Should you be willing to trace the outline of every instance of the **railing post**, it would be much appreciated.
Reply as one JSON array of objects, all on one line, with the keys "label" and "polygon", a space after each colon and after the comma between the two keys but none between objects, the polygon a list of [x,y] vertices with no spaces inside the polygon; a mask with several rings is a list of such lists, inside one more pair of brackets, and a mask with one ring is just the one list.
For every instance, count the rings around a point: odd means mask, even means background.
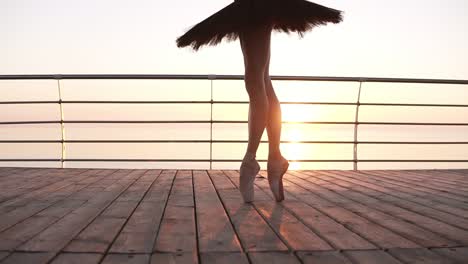
[{"label": "railing post", "polygon": [[359,83],[359,87],[356,105],[355,121],[354,128],[354,137],[353,156],[353,168],[354,170],[358,170],[358,131],[359,119],[360,101],[362,86],[364,80],[360,78]]},{"label": "railing post", "polygon": [[213,160],[213,154],[212,156],[213,150],[213,103],[214,105],[213,96],[213,82],[216,78],[216,75],[208,75],[208,79],[210,80],[210,170],[212,170]]},{"label": "railing post", "polygon": [[65,135],[64,118],[64,114],[62,101],[61,88],[61,77],[59,76],[55,76],[57,82],[59,102],[60,116],[61,136],[61,168],[64,168],[65,150]]}]

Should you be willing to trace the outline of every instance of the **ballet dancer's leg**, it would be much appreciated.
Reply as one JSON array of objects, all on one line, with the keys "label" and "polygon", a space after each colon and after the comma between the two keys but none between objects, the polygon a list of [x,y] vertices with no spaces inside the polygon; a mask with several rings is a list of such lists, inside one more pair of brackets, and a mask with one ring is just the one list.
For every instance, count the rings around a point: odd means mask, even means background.
[{"label": "ballet dancer's leg", "polygon": [[245,73],[245,84],[249,99],[249,119],[248,128],[249,140],[247,149],[247,153],[256,154],[262,135],[267,123],[268,105],[268,100],[265,87],[264,74],[268,59],[268,52],[270,33],[270,28],[266,26],[262,27],[257,27],[247,32],[243,32],[240,37],[242,50],[244,59]]},{"label": "ballet dancer's leg", "polygon": [[267,123],[268,107],[268,100],[265,87],[264,76],[265,68],[267,64],[269,41],[271,29],[268,25],[256,27],[240,34],[240,41],[243,54],[245,70],[245,84],[249,99],[248,134],[248,146],[240,170],[240,190],[245,202],[251,202],[253,199],[253,181],[260,168],[257,161],[255,159],[257,150]]},{"label": "ballet dancer's leg", "polygon": [[269,73],[270,53],[270,47],[268,50],[268,59],[266,68],[264,74],[264,78],[265,88],[268,100],[269,107],[266,127],[268,136],[269,146],[269,151],[268,160],[278,160],[282,157],[280,149],[280,142],[282,122],[281,113],[281,109],[279,101],[275,93]]},{"label": "ballet dancer's leg", "polygon": [[268,49],[268,56],[267,65],[264,74],[264,79],[266,92],[268,99],[269,108],[267,120],[267,129],[269,144],[268,167],[268,179],[271,191],[274,195],[276,200],[280,201],[284,200],[283,184],[282,179],[289,166],[288,162],[282,155],[280,149],[280,143],[282,122],[281,117],[281,109],[280,104],[273,87],[269,73],[270,55],[270,42],[269,40]]}]

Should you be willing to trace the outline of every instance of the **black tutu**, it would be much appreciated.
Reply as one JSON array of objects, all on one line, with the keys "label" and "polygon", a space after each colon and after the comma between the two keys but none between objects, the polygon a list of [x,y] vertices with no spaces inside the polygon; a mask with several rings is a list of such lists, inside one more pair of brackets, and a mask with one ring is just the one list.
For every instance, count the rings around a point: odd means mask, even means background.
[{"label": "black tutu", "polygon": [[296,32],[301,36],[306,32],[317,26],[329,23],[338,23],[342,21],[342,12],[337,10],[304,0],[237,0],[196,25],[177,39],[177,46],[182,47],[191,46],[194,50],[198,50],[202,45],[215,45],[219,43],[224,39],[231,40],[235,40],[239,37],[239,33],[246,31],[258,25],[269,25],[273,26],[273,30],[287,33]]}]

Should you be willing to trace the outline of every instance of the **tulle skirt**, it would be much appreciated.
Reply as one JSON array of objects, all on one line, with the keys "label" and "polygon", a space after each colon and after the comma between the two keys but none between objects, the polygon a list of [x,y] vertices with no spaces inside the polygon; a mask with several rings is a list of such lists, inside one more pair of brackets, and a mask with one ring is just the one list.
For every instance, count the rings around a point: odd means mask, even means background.
[{"label": "tulle skirt", "polygon": [[182,47],[191,46],[194,50],[198,50],[202,45],[216,45],[224,39],[231,40],[236,40],[241,32],[247,31],[261,25],[270,25],[276,31],[289,33],[296,32],[301,35],[317,26],[329,23],[338,23],[342,21],[342,12],[337,10],[304,0],[237,0],[194,26],[183,35],[178,38],[176,42],[178,47]]}]

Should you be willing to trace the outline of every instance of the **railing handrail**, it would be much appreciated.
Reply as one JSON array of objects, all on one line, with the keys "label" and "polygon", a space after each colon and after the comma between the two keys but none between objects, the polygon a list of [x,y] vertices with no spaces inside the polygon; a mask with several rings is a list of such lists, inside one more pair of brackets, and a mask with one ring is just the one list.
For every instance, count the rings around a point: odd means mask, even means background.
[{"label": "railing handrail", "polygon": [[[211,167],[213,162],[237,162],[241,160],[227,159],[214,159],[212,153],[213,143],[246,143],[246,140],[213,140],[213,124],[217,123],[236,124],[247,123],[247,121],[225,120],[213,120],[213,104],[246,104],[248,101],[229,101],[213,100],[213,80],[244,80],[244,75],[215,75],[211,74],[205,75],[169,74],[30,74],[28,75],[0,75],[0,80],[53,80],[57,82],[58,94],[58,100],[19,101],[0,101],[0,104],[60,104],[60,120],[30,121],[2,121],[0,125],[31,124],[60,124],[62,133],[61,139],[53,140],[0,140],[0,143],[62,143],[62,155],[60,159],[0,159],[0,161],[60,161],[63,168],[64,162],[83,161],[93,162],[146,161],[177,162],[209,162]],[[354,125],[354,141],[320,141],[316,140],[292,141],[281,140],[282,143],[339,144],[354,144],[353,159],[329,160],[294,160],[300,162],[353,162],[356,170],[358,162],[468,162],[468,160],[462,159],[456,160],[452,159],[442,160],[433,159],[419,160],[386,160],[358,159],[358,148],[359,144],[399,144],[464,145],[468,144],[464,141],[420,141],[358,141],[358,125],[435,126],[468,126],[468,123],[400,122],[359,122],[359,106],[448,107],[467,108],[468,104],[441,104],[419,103],[392,103],[362,102],[361,97],[362,83],[403,83],[468,85],[468,80],[443,79],[391,78],[369,77],[337,77],[315,76],[271,76],[271,80],[298,81],[354,82],[360,83],[358,96],[354,102],[281,102],[281,104],[330,105],[340,105],[355,106],[355,121],[310,121],[306,122],[296,121],[287,121],[282,123],[297,124]],[[62,100],[60,84],[62,80],[124,80],[210,80],[211,100],[190,101],[158,100],[149,101],[93,100]],[[210,124],[210,140],[204,140],[72,140],[65,139],[65,125],[74,123],[110,123],[133,124],[137,123],[150,124],[176,124],[181,123]],[[63,104],[210,104],[210,120],[65,120],[63,113]],[[65,143],[153,143],[210,143],[210,159],[95,159],[65,158]]]},{"label": "railing handrail", "polygon": [[[86,79],[90,80],[103,79],[124,79],[145,80],[152,79],[156,80],[160,79],[175,80],[243,80],[245,75],[226,75],[204,74],[190,75],[192,74],[18,74],[13,74],[11,75],[0,75],[0,80],[35,80],[46,79],[55,80],[78,79]],[[381,77],[348,77],[326,76],[296,76],[272,75],[271,80],[302,81],[322,81],[345,82],[374,82],[397,83],[412,83],[435,84],[468,84],[468,80],[458,79],[441,79],[419,78],[403,78]]]}]

